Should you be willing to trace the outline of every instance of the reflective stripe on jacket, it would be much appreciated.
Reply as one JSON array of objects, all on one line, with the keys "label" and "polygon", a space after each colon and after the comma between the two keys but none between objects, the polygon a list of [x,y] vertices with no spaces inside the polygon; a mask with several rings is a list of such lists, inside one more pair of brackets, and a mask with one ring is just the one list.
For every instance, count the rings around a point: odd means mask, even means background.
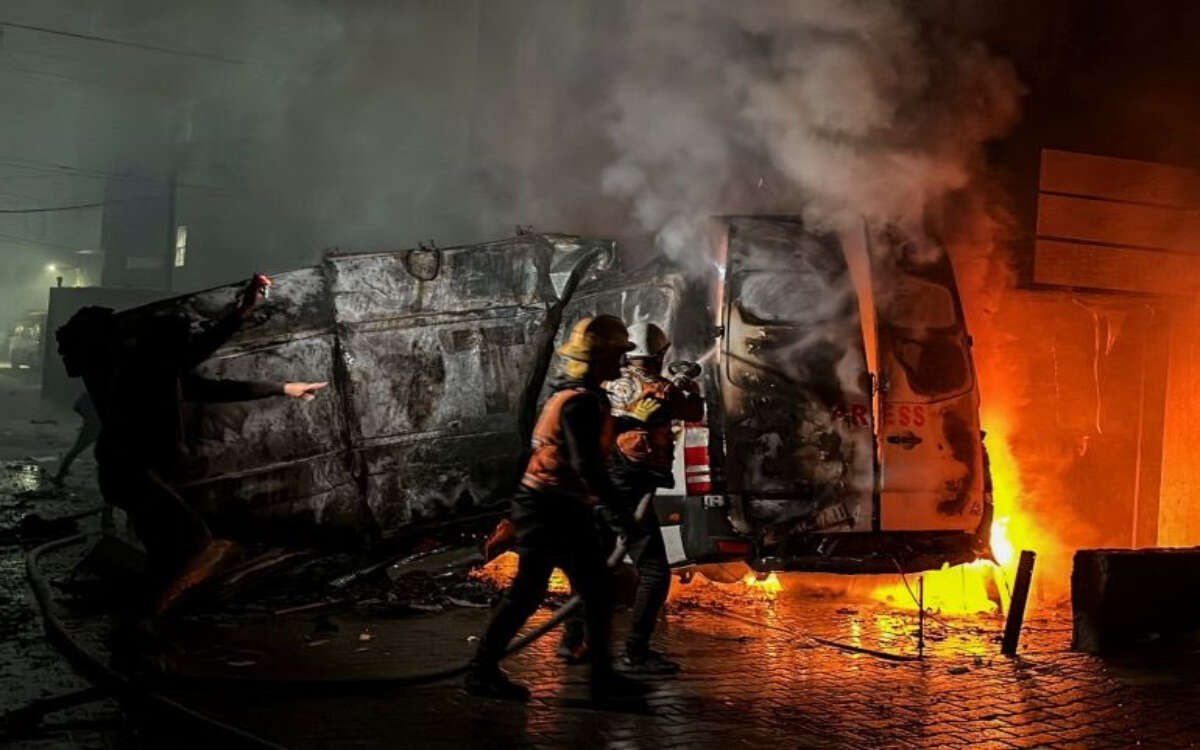
[{"label": "reflective stripe on jacket", "polygon": [[[543,407],[533,431],[531,446],[532,452],[521,483],[529,489],[577,496],[590,502],[596,502],[595,491],[579,474],[571,460],[565,436],[563,410],[568,402],[589,393],[588,388],[572,387],[553,392]],[[603,394],[598,392],[599,424],[603,425],[598,445],[600,455],[593,457],[599,467],[605,465],[612,449],[615,427]]]}]

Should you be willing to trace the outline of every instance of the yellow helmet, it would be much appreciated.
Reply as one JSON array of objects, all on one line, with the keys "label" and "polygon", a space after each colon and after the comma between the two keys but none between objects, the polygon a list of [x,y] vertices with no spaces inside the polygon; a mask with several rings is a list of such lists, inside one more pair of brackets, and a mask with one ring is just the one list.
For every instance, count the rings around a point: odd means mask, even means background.
[{"label": "yellow helmet", "polygon": [[599,356],[608,355],[620,355],[633,349],[635,345],[631,342],[625,325],[621,319],[610,315],[585,316],[575,324],[567,340],[558,350],[559,355],[580,362],[591,362]]}]

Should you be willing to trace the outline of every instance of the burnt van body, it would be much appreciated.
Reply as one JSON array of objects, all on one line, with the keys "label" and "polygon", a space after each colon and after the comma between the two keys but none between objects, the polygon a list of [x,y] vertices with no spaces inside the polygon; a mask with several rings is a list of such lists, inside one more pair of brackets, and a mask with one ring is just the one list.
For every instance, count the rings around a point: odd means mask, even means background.
[{"label": "burnt van body", "polygon": [[[327,255],[320,266],[278,274],[270,298],[201,370],[215,377],[329,380],[330,389],[308,405],[286,400],[196,405],[190,410],[187,451],[172,482],[222,534],[359,543],[502,505],[512,492],[557,343],[584,314],[607,313],[664,326],[674,342],[669,357],[702,362],[707,416],[702,423],[679,425],[675,487],[662,491],[655,503],[673,565],[742,561],[759,570],[814,569],[843,573],[925,569],[985,555],[991,507],[978,420],[978,391],[952,272],[945,258],[919,263],[890,252],[887,266],[867,269],[877,289],[862,295],[842,237],[813,233],[789,218],[735,217],[721,220],[727,253],[707,271],[685,273],[663,259],[623,272],[613,242],[530,232],[507,240],[452,248]],[[232,301],[238,287],[231,285],[130,310],[121,315],[186,314],[200,326]]]},{"label": "burnt van body", "polygon": [[992,493],[979,421],[979,395],[965,323],[950,262],[944,254],[909,245],[893,232],[814,233],[789,217],[728,217],[719,221],[723,251],[708,274],[686,276],[667,270],[636,273],[639,284],[611,275],[582,290],[569,307],[568,321],[596,311],[654,322],[668,330],[674,343],[669,356],[703,362],[706,421],[679,426],[675,488],[661,491],[656,503],[673,563],[683,564],[741,560],[760,571],[888,572],[929,569],[988,556]]}]

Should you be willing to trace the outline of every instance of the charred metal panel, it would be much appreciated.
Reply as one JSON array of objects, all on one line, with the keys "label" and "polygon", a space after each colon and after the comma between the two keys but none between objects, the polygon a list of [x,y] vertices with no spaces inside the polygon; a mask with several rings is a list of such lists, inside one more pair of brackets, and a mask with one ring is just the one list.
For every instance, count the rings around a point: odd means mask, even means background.
[{"label": "charred metal panel", "polygon": [[[342,447],[341,434],[344,418],[339,399],[321,396],[308,403],[279,397],[247,402],[196,404],[185,411],[188,456],[185,461],[188,471],[203,475],[214,475],[251,471],[257,468],[337,451]],[[332,362],[335,343],[330,333],[249,351],[218,355],[204,364],[199,370],[209,377],[242,380],[333,382]]]},{"label": "charred metal panel", "polygon": [[[321,266],[276,275],[272,295],[257,306],[241,330],[199,369],[208,376],[233,379],[329,381],[330,386],[311,402],[271,399],[243,403],[186,405],[189,443],[174,484],[226,534],[345,534],[358,539],[387,535],[412,522],[456,512],[498,496],[513,486],[523,445],[517,417],[549,311],[557,305],[556,286],[569,293],[597,263],[612,265],[612,243],[557,235],[526,234],[510,240],[474,246],[329,256]],[[138,308],[129,315],[187,314],[197,328],[228,312],[242,286],[230,285]]]},{"label": "charred metal panel", "polygon": [[[259,304],[232,339],[198,369],[209,377],[285,382],[290,380],[331,381],[331,390],[309,404],[281,398],[242,403],[190,405],[185,411],[188,441],[176,481],[182,494],[213,519],[215,526],[270,536],[287,530],[342,527],[362,522],[354,477],[345,459],[342,435],[347,420],[334,383],[333,365],[336,342],[324,275],[317,267],[277,274],[271,296]],[[242,285],[229,285],[141,308],[144,313],[184,312],[197,328],[229,311]]]},{"label": "charred metal panel", "polygon": [[309,538],[343,537],[358,541],[366,539],[375,522],[364,510],[359,486],[347,468],[344,451],[264,467],[254,472],[217,475],[195,483],[182,485],[178,490],[208,518],[216,533],[237,537],[248,536],[294,542]]},{"label": "charred metal panel", "polygon": [[365,491],[370,512],[384,534],[391,533],[412,522],[441,517],[453,512],[465,512],[494,495],[498,489],[515,486],[521,446],[509,431],[458,435],[447,432],[412,435],[384,444],[364,448],[360,453],[366,474]]},{"label": "charred metal panel", "polygon": [[352,417],[349,446],[361,476],[365,504],[384,536],[416,519],[436,517],[493,497],[509,485],[522,446],[517,429],[517,398],[525,378],[535,332],[545,314],[539,302],[548,287],[545,273],[551,248],[540,236],[528,235],[504,242],[440,250],[440,271],[434,279],[421,279],[410,273],[411,260],[402,252],[328,258],[325,264],[337,320],[345,402]]},{"label": "charred metal panel", "polygon": [[725,474],[729,493],[744,497],[747,516],[768,548],[796,533],[870,530],[874,511],[874,449],[870,397],[871,391],[856,291],[838,239],[806,232],[799,222],[774,219],[736,218],[729,220],[724,343],[721,380],[724,411]]},{"label": "charred metal panel", "polygon": [[437,276],[430,280],[424,280],[410,272],[411,260],[406,251],[329,257],[325,264],[337,323],[346,325],[420,315],[481,315],[507,307],[532,305],[546,300],[540,295],[538,257],[547,253],[549,246],[535,234],[474,246],[435,250],[441,258]]},{"label": "charred metal panel", "polygon": [[[274,275],[275,284],[269,298],[255,308],[240,330],[218,354],[309,336],[321,331],[329,331],[333,322],[333,309],[329,302],[324,275],[319,268],[305,268]],[[191,320],[199,322],[215,319],[227,311],[242,288],[241,284],[231,284],[138,308],[141,312],[152,314],[165,311],[185,312]]]}]

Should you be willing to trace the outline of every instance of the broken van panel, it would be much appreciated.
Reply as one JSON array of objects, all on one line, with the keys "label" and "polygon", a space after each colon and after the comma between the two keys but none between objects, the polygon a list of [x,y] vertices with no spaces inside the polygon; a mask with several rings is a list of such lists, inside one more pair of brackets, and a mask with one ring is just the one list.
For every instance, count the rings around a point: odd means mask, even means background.
[{"label": "broken van panel", "polygon": [[873,513],[874,447],[870,419],[871,394],[858,301],[847,263],[835,237],[808,234],[798,222],[749,218],[729,219],[724,300],[725,333],[720,375],[726,492],[743,498],[747,522],[763,532],[765,544],[796,533],[865,531],[871,528]]},{"label": "broken van panel", "polygon": [[983,458],[979,414],[979,393],[963,314],[950,262],[944,254],[919,262],[913,258],[914,249],[892,234],[879,238],[884,247],[874,279],[877,288],[880,361],[881,530],[913,531],[958,529],[970,533],[980,526],[985,510]]},{"label": "broken van panel", "polygon": [[[216,528],[233,534],[346,536],[362,539],[385,537],[411,524],[493,500],[511,487],[522,442],[518,428],[522,392],[548,310],[561,303],[555,290],[576,286],[589,269],[612,263],[612,242],[527,233],[509,240],[466,247],[326,256],[321,266],[278,274],[270,298],[257,307],[241,330],[200,369],[213,377],[329,381],[330,388],[309,404],[277,399],[238,404],[198,404],[190,410],[188,454],[176,482],[182,494],[209,516]],[[200,325],[219,316],[234,301],[237,284],[137,308],[122,315],[149,315],[182,311]]]},{"label": "broken van panel", "polygon": [[[881,247],[881,236],[846,237],[808,232],[799,221],[784,218],[734,217],[726,219],[727,274],[722,291],[723,360],[711,379],[709,463],[720,468],[702,502],[688,504],[684,540],[690,560],[721,560],[738,534],[752,541],[751,565],[760,570],[791,569],[873,572],[926,568],[970,560],[986,553],[991,511],[978,417],[978,394],[965,327],[949,260],[940,252],[918,259],[909,246]],[[850,254],[857,241],[864,250],[865,277],[854,274]]]},{"label": "broken van panel", "polygon": [[[554,347],[579,317],[601,313],[660,324],[672,335],[671,357],[702,362],[707,419],[681,426],[675,487],[663,491],[655,503],[675,565],[741,559],[761,570],[811,568],[845,572],[938,566],[978,556],[990,516],[978,434],[978,395],[949,264],[896,267],[896,292],[859,299],[839,237],[810,233],[795,219],[741,217],[723,220],[728,232],[726,267],[689,275],[660,258],[634,271],[619,267],[612,242],[529,232],[504,241],[452,248],[328,255],[319,266],[276,275],[271,297],[201,370],[214,377],[330,381],[330,388],[309,404],[279,399],[240,404],[196,404],[190,413],[188,454],[174,483],[224,534],[269,536],[342,536],[354,542],[389,537],[411,526],[504,500],[515,486],[536,407],[552,369]],[[235,299],[235,285],[136,308],[123,316],[184,311],[196,322],[215,319]],[[879,361],[881,389],[873,389],[869,361]],[[878,325],[878,335],[865,336],[864,317]]]}]

